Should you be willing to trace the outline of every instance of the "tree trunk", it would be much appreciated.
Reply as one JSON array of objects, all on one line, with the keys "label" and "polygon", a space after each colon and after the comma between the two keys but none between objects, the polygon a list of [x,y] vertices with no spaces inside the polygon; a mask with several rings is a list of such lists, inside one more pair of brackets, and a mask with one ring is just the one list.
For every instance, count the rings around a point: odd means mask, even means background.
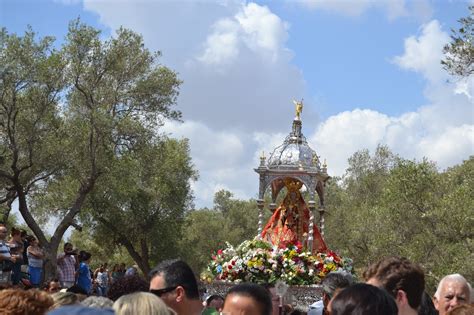
[{"label": "tree trunk", "polygon": [[148,251],[148,247],[145,240],[141,242],[142,255],[136,251],[133,245],[130,240],[115,227],[115,226],[105,219],[99,216],[98,221],[104,224],[111,232],[117,236],[120,243],[125,247],[132,258],[136,263],[147,279],[151,270],[148,259],[149,255]]},{"label": "tree trunk", "polygon": [[81,186],[81,187],[72,206],[60,222],[55,230],[53,235],[49,241],[29,210],[26,198],[26,194],[22,186],[18,183],[15,188],[18,195],[19,205],[19,210],[23,218],[29,227],[33,232],[37,238],[41,247],[43,248],[45,256],[43,278],[48,279],[55,277],[57,272],[57,264],[56,257],[59,245],[66,230],[73,222],[74,217],[79,213],[87,195],[93,189],[97,175],[91,177],[87,183]]}]

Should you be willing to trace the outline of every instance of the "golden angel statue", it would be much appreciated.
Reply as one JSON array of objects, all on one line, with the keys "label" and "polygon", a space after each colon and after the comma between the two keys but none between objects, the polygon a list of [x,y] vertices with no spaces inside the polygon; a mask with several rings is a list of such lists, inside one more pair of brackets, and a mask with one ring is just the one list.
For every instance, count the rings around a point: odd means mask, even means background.
[{"label": "golden angel statue", "polygon": [[297,101],[293,100],[293,104],[294,102],[296,109],[295,107],[296,111],[296,117],[299,121],[300,119],[300,118],[303,108],[303,98],[301,101]]}]

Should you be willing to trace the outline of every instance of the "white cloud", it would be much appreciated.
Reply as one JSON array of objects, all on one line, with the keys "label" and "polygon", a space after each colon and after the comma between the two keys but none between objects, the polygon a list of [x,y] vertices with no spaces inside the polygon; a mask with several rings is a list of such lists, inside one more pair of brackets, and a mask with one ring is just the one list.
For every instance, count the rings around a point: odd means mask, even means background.
[{"label": "white cloud", "polygon": [[197,59],[205,64],[216,65],[226,65],[235,61],[239,56],[240,49],[244,47],[265,58],[270,57],[270,60],[275,61],[284,49],[284,43],[288,37],[287,32],[287,24],[274,14],[265,6],[260,6],[254,3],[249,3],[241,8],[234,16],[221,19],[213,25],[213,31],[207,38],[204,51]]},{"label": "white cloud", "polygon": [[415,71],[421,73],[426,79],[432,83],[438,83],[447,79],[448,76],[442,67],[440,62],[443,58],[443,48],[450,39],[449,35],[442,31],[440,24],[437,20],[433,20],[421,27],[421,34],[419,37],[411,36],[406,39],[404,44],[405,50],[404,55],[395,57],[393,61],[402,68],[405,69]]},{"label": "white cloud", "polygon": [[[291,64],[292,52],[286,47],[290,29],[288,24],[265,6],[237,1],[203,2],[185,1],[134,2],[124,0],[117,2],[85,0],[85,7],[99,14],[102,23],[115,29],[122,25],[143,34],[148,48],[164,52],[162,62],[176,70],[184,81],[178,103],[184,115],[185,123],[167,123],[164,128],[175,136],[189,138],[193,160],[200,173],[200,180],[193,184],[197,207],[211,206],[215,191],[223,188],[230,190],[239,198],[256,197],[259,176],[252,169],[257,167],[262,150],[269,156],[274,147],[282,143],[290,129],[294,110],[291,100],[304,97],[306,86],[301,70]],[[357,109],[332,116],[319,124],[311,102],[306,102],[303,117],[303,130],[313,148],[328,163],[330,175],[342,175],[347,166],[347,160],[355,151],[365,148],[374,149],[378,143],[385,143],[395,152],[406,158],[420,158],[424,156],[436,161],[441,168],[453,165],[474,154],[472,128],[474,119],[472,101],[467,95],[473,93],[472,81],[457,86],[446,82],[446,77],[439,62],[443,45],[449,38],[436,20],[421,26],[420,35],[406,39],[404,53],[392,60],[402,69],[417,72],[428,81],[424,91],[428,104],[414,111],[397,116],[389,116],[374,110]],[[384,8],[392,18],[405,15],[409,11],[404,1],[370,1],[318,1],[317,8],[343,11],[356,16],[372,8]]]},{"label": "white cloud", "polygon": [[310,138],[311,142],[318,153],[327,158],[329,171],[336,175],[341,175],[347,166],[347,158],[356,151],[365,148],[373,151],[378,143],[386,144],[395,152],[405,158],[414,159],[420,159],[426,157],[435,162],[442,169],[460,163],[474,153],[474,104],[471,96],[473,91],[474,79],[470,78],[452,83],[448,82],[449,77],[442,68],[440,62],[443,56],[442,48],[449,40],[448,34],[442,30],[438,21],[434,20],[422,26],[420,36],[411,36],[405,40],[405,50],[403,55],[393,58],[394,62],[403,69],[414,71],[420,74],[426,79],[425,96],[431,103],[421,107],[416,111],[405,113],[397,117],[390,117],[384,114],[369,110],[355,110],[334,115],[323,122]]}]

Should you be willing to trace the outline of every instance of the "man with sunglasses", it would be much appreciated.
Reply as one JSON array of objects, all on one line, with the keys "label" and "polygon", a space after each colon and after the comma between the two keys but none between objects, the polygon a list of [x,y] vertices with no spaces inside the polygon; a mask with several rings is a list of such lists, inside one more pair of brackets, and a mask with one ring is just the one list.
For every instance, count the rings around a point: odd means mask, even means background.
[{"label": "man with sunglasses", "polygon": [[158,296],[171,308],[179,315],[197,315],[201,314],[203,310],[203,306],[200,300],[197,282],[194,274],[190,267],[183,260],[167,260],[162,262],[150,272],[150,292]]}]

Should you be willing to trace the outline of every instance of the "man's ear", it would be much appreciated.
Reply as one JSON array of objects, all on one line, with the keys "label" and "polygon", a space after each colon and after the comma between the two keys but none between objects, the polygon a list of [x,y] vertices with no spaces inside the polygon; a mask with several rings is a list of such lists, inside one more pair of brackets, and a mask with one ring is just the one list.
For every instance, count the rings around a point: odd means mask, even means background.
[{"label": "man's ear", "polygon": [[323,304],[326,308],[329,303],[331,299],[329,295],[327,295],[324,291],[322,296]]},{"label": "man's ear", "polygon": [[397,303],[397,305],[408,305],[408,301],[407,296],[405,291],[401,290],[397,290],[396,296],[395,299]]},{"label": "man's ear", "polygon": [[178,286],[176,289],[176,302],[182,302],[184,300],[185,296],[185,291],[183,287],[182,286]]},{"label": "man's ear", "polygon": [[435,309],[439,311],[439,303],[438,299],[434,296],[432,297],[432,301],[434,305]]}]

